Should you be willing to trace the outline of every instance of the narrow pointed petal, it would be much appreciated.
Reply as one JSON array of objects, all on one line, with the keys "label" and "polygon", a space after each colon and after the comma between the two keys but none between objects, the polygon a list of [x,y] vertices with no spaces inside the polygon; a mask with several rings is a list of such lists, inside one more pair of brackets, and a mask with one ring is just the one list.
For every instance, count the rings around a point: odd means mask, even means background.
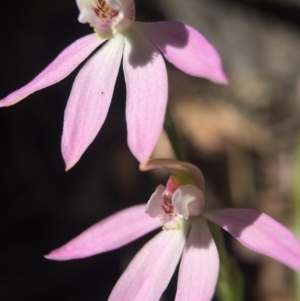
[{"label": "narrow pointed petal", "polygon": [[181,23],[175,22],[166,22],[144,23],[137,22],[135,25],[136,30],[144,35],[158,47],[168,61],[175,65],[177,68],[190,75],[199,77],[203,77],[220,84],[227,84],[228,80],[222,68],[221,58],[213,46],[197,31],[193,28]]},{"label": "narrow pointed petal", "polygon": [[2,100],[0,102],[0,107],[4,107],[13,105],[17,103],[29,95],[37,91],[59,82],[72,72],[80,63],[90,55],[92,51],[96,49],[105,40],[100,40],[95,34],[91,34],[80,39],[75,42],[69,46],[47,67],[36,77],[30,82],[26,85],[19,89],[15,91]]},{"label": "narrow pointed petal", "polygon": [[122,56],[124,39],[120,34],[103,46],[82,68],[76,78],[66,108],[64,118],[64,126],[62,140],[62,151],[67,170],[76,164],[84,152],[94,139],[101,128],[107,115],[113,92]]},{"label": "narrow pointed petal", "polygon": [[56,260],[66,260],[82,258],[109,251],[120,247],[129,243],[134,240],[155,229],[159,226],[156,220],[145,214],[145,204],[142,205],[138,205],[122,210],[99,222],[94,225],[66,244],[45,256],[46,258]]},{"label": "narrow pointed petal", "polygon": [[167,75],[164,61],[160,53],[153,45],[153,44],[137,33],[132,30],[127,36],[125,42],[123,65],[127,89],[126,112],[126,117],[128,133],[128,145],[134,155],[139,161],[143,161],[149,158],[158,139],[162,131],[167,101],[168,91]]},{"label": "narrow pointed petal", "polygon": [[218,276],[219,266],[219,259],[218,252],[206,222],[203,218],[197,218],[192,223],[191,229],[187,239],[180,266],[177,287],[177,292],[175,301],[183,301],[187,300],[192,301],[210,301],[213,297]]},{"label": "narrow pointed petal", "polygon": [[269,216],[256,210],[244,209],[223,209],[225,210],[206,211],[203,215],[210,220],[216,223],[231,234],[241,243],[248,248],[277,260],[291,268],[296,270],[300,270],[300,242],[292,232]]},{"label": "narrow pointed petal", "polygon": [[163,231],[157,235],[144,246],[133,259],[116,284],[110,296],[108,301],[139,301],[143,300],[152,301],[158,301],[163,292],[167,286],[173,274],[182,253],[185,242],[185,231]]}]

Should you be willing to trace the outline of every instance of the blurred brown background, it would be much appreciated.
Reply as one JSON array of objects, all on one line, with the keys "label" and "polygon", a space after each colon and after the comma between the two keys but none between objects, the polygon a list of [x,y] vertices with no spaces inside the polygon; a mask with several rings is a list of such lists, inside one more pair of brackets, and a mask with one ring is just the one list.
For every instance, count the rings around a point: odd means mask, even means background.
[{"label": "blurred brown background", "polygon": [[[219,51],[231,82],[229,86],[218,86],[205,80],[189,77],[169,65],[170,97],[172,112],[191,160],[201,168],[206,178],[208,189],[208,199],[226,207],[230,206],[256,208],[269,214],[288,226],[292,226],[291,190],[294,146],[299,126],[300,105],[300,0],[288,0],[243,1],[239,0],[166,0],[144,1],[136,0],[139,21],[174,20],[186,23],[198,29]],[[64,107],[78,69],[64,81],[32,95],[18,105],[0,110],[0,193],[1,219],[0,300],[9,301],[83,301],[106,300],[119,275],[136,252],[153,234],[118,250],[87,259],[67,262],[54,262],[43,259],[43,255],[64,243],[92,224],[114,212],[133,204],[146,202],[158,183],[165,183],[163,176],[149,173],[141,174],[138,170],[138,164],[129,151],[126,143],[125,106],[125,87],[122,71],[119,76],[109,115],[100,133],[79,162],[71,171],[65,173],[60,147]],[[2,74],[0,81],[0,98],[28,82],[39,72],[64,48],[78,38],[91,32],[90,26],[77,23],[78,11],[74,0],[59,1],[15,0],[0,5],[1,36],[0,61]],[[293,301],[292,272],[272,260],[246,250],[226,236],[229,249],[239,262],[246,277],[246,301]],[[174,300],[176,276],[163,297],[164,301]],[[160,156],[169,154],[163,138],[155,153]]]}]

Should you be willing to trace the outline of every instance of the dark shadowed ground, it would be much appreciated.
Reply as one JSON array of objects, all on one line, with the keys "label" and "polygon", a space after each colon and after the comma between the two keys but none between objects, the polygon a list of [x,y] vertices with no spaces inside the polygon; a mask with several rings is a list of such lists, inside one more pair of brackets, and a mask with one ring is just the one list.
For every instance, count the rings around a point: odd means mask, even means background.
[{"label": "dark shadowed ground", "polygon": [[[208,186],[208,199],[226,207],[234,206],[260,209],[291,227],[291,191],[294,143],[299,128],[300,76],[300,2],[296,0],[257,1],[219,0],[169,0],[143,1],[137,0],[138,19],[142,21],[175,20],[189,24],[204,34],[220,52],[231,83],[228,87],[221,87],[203,80],[189,77],[169,65],[170,97],[173,115],[192,161],[203,170]],[[86,259],[67,262],[54,262],[44,259],[43,255],[64,243],[92,224],[116,211],[134,204],[146,202],[157,185],[165,181],[164,177],[138,171],[138,163],[129,151],[126,143],[125,104],[125,86],[122,72],[120,72],[108,117],[100,133],[76,166],[66,173],[60,149],[64,110],[77,70],[67,78],[54,86],[38,92],[13,107],[0,109],[0,226],[1,248],[0,271],[0,301],[106,301],[113,286],[131,258],[153,234],[147,236],[118,250]],[[0,65],[1,63],[0,98],[28,82],[39,72],[63,49],[77,39],[91,32],[90,26],[77,23],[78,10],[73,0],[60,1],[16,0],[1,4],[0,16],[1,32]],[[230,251],[240,263],[246,278],[247,294],[246,301],[293,301],[292,272],[277,263],[246,250],[226,236]],[[167,301],[174,299],[176,283],[175,277],[162,300]],[[155,153],[161,156],[168,154],[163,140]]]}]

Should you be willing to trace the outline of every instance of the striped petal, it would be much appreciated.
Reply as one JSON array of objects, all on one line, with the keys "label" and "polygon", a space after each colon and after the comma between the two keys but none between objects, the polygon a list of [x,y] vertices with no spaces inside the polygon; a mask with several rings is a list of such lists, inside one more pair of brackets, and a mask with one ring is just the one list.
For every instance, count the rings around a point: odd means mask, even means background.
[{"label": "striped petal", "polygon": [[227,84],[228,82],[227,78],[223,71],[220,56],[212,45],[197,31],[193,28],[181,23],[175,22],[156,22],[152,23],[136,23],[135,26],[136,30],[144,35],[158,47],[168,61],[175,65],[179,69],[188,74],[194,76],[206,78],[214,82],[222,84]]},{"label": "striped petal", "polygon": [[177,287],[177,292],[175,301],[187,301],[185,300],[194,301],[210,301],[213,297],[218,276],[219,266],[219,261],[218,252],[206,222],[203,218],[198,218],[193,221],[183,254],[180,266]]},{"label": "striped petal", "polygon": [[52,85],[60,81],[70,74],[80,63],[90,55],[92,51],[96,49],[99,45],[106,40],[100,40],[95,34],[91,34],[80,39],[75,42],[69,46],[47,67],[36,77],[29,83],[21,88],[15,91],[2,100],[0,102],[0,107],[4,107],[14,105],[34,92],[42,89]]},{"label": "striped petal", "polygon": [[173,274],[181,255],[185,242],[185,231],[178,231],[163,231],[157,235],[145,245],[133,259],[115,286],[110,296],[108,301],[139,301],[143,300],[152,301],[158,301],[169,282]]},{"label": "striped petal", "polygon": [[122,35],[118,35],[102,47],[82,68],[76,78],[66,108],[64,118],[64,124],[62,140],[62,151],[67,170],[74,166],[80,158],[84,152],[94,139],[101,128],[107,115],[113,92],[122,56],[124,39]]},{"label": "striped petal", "polygon": [[156,220],[145,214],[145,205],[137,205],[118,212],[92,226],[71,241],[47,255],[44,257],[54,260],[66,260],[82,258],[109,251],[120,247],[129,243],[134,240],[155,229],[159,226]]},{"label": "striped petal", "polygon": [[235,237],[238,241],[248,248],[257,252],[273,258],[293,269],[300,270],[300,242],[292,232],[269,216],[256,210],[244,209],[225,209],[221,210],[209,211],[202,213],[205,217],[219,225],[225,230]]},{"label": "striped petal", "polygon": [[168,91],[167,75],[164,61],[160,53],[153,45],[153,44],[137,33],[131,30],[126,36],[124,52],[123,65],[125,76],[127,90],[126,111],[126,117],[128,133],[128,145],[134,155],[140,162],[149,158],[162,131],[167,101]]}]

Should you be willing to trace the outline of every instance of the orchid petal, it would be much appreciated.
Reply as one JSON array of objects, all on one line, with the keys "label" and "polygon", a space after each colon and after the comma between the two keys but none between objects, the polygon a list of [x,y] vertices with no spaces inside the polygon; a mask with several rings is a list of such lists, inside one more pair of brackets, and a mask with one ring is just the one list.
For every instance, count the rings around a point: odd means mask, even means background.
[{"label": "orchid petal", "polygon": [[128,145],[132,152],[139,161],[144,161],[149,157],[162,131],[167,100],[168,89],[166,68],[163,58],[157,49],[147,40],[136,32],[131,32],[126,35],[123,64],[127,89],[126,116],[128,135]]},{"label": "orchid petal", "polygon": [[106,44],[83,66],[75,80],[65,112],[64,119],[64,126],[62,140],[62,151],[67,170],[74,166],[87,148],[94,139],[101,128],[107,115],[112,96],[122,56],[124,39],[121,35],[118,35]]},{"label": "orchid petal", "polygon": [[152,301],[157,301],[160,297],[167,286],[173,274],[182,252],[185,242],[185,231],[162,231],[146,244],[133,259],[116,284],[110,296],[108,301],[139,301],[143,300]]},{"label": "orchid petal", "polygon": [[293,269],[300,270],[300,242],[292,232],[269,216],[256,210],[244,209],[226,209],[222,210],[208,211],[204,213],[205,217],[221,226],[225,230],[235,237],[240,243],[250,249],[268,256],[275,259]]},{"label": "orchid petal", "polygon": [[134,240],[159,227],[156,220],[145,214],[145,204],[130,207],[116,213],[106,218],[92,226],[66,244],[45,256],[46,258],[54,260],[66,260],[82,258],[105,252],[116,249],[129,243]]},{"label": "orchid petal", "polygon": [[193,28],[181,23],[175,22],[157,22],[153,23],[135,23],[135,29],[144,35],[158,47],[168,61],[175,65],[179,69],[188,74],[194,76],[206,78],[214,82],[222,84],[227,84],[228,80],[223,71],[220,56],[212,45],[197,31]]},{"label": "orchid petal", "polygon": [[218,252],[206,222],[203,218],[198,218],[193,221],[183,254],[180,266],[177,287],[177,292],[175,301],[183,301],[187,300],[192,301],[210,301],[214,293],[219,271],[219,261]]},{"label": "orchid petal", "polygon": [[162,196],[165,190],[165,188],[163,185],[159,185],[156,189],[154,193],[152,194],[150,199],[147,204],[146,211],[146,212],[150,217],[155,218],[159,216],[157,215],[164,213],[164,212],[162,209],[163,202],[163,198]]},{"label": "orchid petal", "polygon": [[13,105],[17,103],[29,95],[37,91],[52,85],[62,80],[74,70],[84,59],[90,55],[92,51],[96,49],[105,40],[101,40],[94,34],[92,34],[79,39],[66,48],[55,60],[30,82],[26,85],[10,94],[0,102],[0,107],[4,107]]},{"label": "orchid petal", "polygon": [[203,192],[194,185],[188,184],[187,185],[183,185],[178,187],[178,188],[174,193],[172,197],[172,204],[176,212],[181,215],[186,219],[191,215],[191,216],[195,216],[199,215],[202,211],[204,207],[205,203],[204,196]]}]

